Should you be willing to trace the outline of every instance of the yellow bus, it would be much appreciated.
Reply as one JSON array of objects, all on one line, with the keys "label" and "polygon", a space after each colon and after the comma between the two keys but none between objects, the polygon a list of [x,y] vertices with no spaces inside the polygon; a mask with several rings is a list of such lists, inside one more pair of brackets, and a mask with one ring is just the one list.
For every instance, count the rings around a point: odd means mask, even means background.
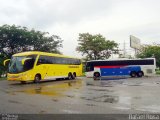
[{"label": "yellow bus", "polygon": [[8,68],[7,79],[11,81],[21,81],[21,83],[24,83],[28,81],[40,82],[42,80],[53,80],[58,78],[71,79],[75,79],[76,76],[81,76],[82,74],[82,63],[80,59],[62,55],[58,54],[49,53],[45,52],[33,51],[28,51],[30,52],[25,52],[14,54],[11,59],[8,59],[4,61],[4,65],[7,65],[8,63]]}]

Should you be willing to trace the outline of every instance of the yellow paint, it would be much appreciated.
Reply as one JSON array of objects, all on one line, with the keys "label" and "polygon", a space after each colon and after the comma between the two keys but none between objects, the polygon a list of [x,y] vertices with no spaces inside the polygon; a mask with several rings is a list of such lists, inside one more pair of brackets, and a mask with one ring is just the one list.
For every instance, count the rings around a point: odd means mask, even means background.
[{"label": "yellow paint", "polygon": [[82,85],[82,80],[75,80],[77,81],[72,81],[60,83],[50,85],[40,86],[40,84],[34,88],[32,88],[26,89],[22,91],[17,91],[19,92],[23,92],[29,94],[38,94],[50,96],[58,96],[56,97],[64,96],[64,95],[63,93],[73,88],[80,88]]},{"label": "yellow paint", "polygon": [[3,61],[3,65],[6,66],[6,62],[10,61],[10,59],[7,59]]},{"label": "yellow paint", "polygon": [[40,74],[41,75],[41,79],[44,80],[47,78],[56,77],[64,76],[67,77],[69,72],[71,72],[73,74],[75,72],[77,76],[81,76],[82,74],[82,64],[80,65],[73,65],[57,64],[43,64],[37,65],[37,61],[38,61],[40,55],[51,56],[63,57],[64,59],[64,57],[69,58],[74,58],[72,57],[64,56],[64,55],[48,53],[44,52],[32,51],[28,52],[25,52],[12,55],[15,56],[24,56],[33,55],[37,55],[37,57],[35,61],[33,69],[29,70],[25,72],[16,74],[12,74],[8,73],[7,75],[7,79],[13,81],[33,81],[35,77],[36,74]]}]

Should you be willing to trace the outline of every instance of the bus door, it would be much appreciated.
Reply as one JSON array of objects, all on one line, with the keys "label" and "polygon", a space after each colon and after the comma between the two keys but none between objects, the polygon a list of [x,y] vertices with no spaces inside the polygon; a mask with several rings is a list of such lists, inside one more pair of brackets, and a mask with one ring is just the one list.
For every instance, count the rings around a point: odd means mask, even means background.
[{"label": "bus door", "polygon": [[35,67],[35,72],[41,74],[42,78],[43,79],[44,79],[48,78],[49,64],[46,63],[46,61],[45,56],[40,56],[37,62],[36,69]]}]

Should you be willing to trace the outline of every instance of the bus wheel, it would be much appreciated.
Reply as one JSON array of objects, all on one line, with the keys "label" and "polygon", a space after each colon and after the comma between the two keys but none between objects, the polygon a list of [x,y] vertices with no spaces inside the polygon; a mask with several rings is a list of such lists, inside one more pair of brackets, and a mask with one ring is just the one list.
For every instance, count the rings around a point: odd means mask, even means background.
[{"label": "bus wheel", "polygon": [[76,77],[76,73],[74,72],[72,76],[72,79],[75,79]]},{"label": "bus wheel", "polygon": [[20,80],[21,84],[26,84],[26,81],[21,81]]},{"label": "bus wheel", "polygon": [[96,79],[100,77],[100,73],[99,72],[95,72],[94,75],[94,80],[98,80]]},{"label": "bus wheel", "polygon": [[139,71],[137,74],[138,77],[141,77],[145,74],[141,71]]},{"label": "bus wheel", "polygon": [[68,74],[68,79],[71,80],[73,79],[73,77],[71,73]]},{"label": "bus wheel", "polygon": [[135,71],[132,71],[130,74],[131,77],[136,77],[137,75]]},{"label": "bus wheel", "polygon": [[38,74],[35,76],[34,83],[39,83],[41,79],[41,76]]}]

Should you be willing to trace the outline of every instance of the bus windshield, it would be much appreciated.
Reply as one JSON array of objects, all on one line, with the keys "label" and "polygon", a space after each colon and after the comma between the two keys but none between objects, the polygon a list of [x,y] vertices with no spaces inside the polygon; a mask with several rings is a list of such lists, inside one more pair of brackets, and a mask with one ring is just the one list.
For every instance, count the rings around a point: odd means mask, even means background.
[{"label": "bus windshield", "polygon": [[[36,55],[31,55],[27,56],[13,56],[11,59],[9,66],[8,72],[11,73],[15,73],[13,74],[24,72],[33,68],[36,57]],[[22,63],[22,59],[24,59],[25,58],[30,58],[32,59],[28,60],[27,61],[23,66]]]}]

